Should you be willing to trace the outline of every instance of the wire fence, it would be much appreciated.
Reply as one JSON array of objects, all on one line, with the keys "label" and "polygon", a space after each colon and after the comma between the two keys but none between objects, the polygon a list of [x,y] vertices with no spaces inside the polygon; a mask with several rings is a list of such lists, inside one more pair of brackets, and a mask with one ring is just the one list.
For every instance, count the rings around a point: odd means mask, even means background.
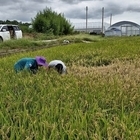
[{"label": "wire fence", "polygon": [[[88,22],[87,24],[87,28],[102,28],[102,23],[100,22]],[[79,29],[86,28],[86,22],[82,22],[84,23],[72,23],[72,24],[74,27],[74,29]],[[104,23],[104,27],[107,29],[109,26],[109,24],[108,23]]]}]

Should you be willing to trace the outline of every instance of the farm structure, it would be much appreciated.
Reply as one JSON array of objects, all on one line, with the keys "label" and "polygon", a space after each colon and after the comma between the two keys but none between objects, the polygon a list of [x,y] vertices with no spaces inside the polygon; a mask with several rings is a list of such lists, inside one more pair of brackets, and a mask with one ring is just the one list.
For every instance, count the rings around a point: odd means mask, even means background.
[{"label": "farm structure", "polygon": [[110,26],[105,32],[105,36],[131,36],[140,35],[140,25],[137,24],[133,22],[129,21],[121,21],[119,22],[118,22]]}]

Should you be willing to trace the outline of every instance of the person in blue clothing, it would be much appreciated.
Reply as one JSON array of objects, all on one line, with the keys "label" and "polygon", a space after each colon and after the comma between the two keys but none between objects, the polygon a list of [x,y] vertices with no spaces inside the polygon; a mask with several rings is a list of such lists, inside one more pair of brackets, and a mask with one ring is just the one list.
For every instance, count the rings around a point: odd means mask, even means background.
[{"label": "person in blue clothing", "polygon": [[45,57],[41,56],[37,56],[34,58],[27,58],[29,57],[25,58],[22,58],[15,63],[14,65],[14,69],[16,72],[17,73],[23,70],[26,70],[34,74],[36,74],[36,73],[38,69],[38,67],[42,66],[47,67],[48,65],[46,61]]}]

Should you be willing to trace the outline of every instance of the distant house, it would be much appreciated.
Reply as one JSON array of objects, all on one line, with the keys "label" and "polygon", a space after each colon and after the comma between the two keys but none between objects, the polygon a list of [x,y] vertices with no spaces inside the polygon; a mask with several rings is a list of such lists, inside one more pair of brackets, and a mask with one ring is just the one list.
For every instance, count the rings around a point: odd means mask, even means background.
[{"label": "distant house", "polygon": [[136,24],[136,23],[128,21],[121,21],[119,22],[118,22],[110,26],[105,32],[105,36],[129,36],[140,35],[140,25]]}]

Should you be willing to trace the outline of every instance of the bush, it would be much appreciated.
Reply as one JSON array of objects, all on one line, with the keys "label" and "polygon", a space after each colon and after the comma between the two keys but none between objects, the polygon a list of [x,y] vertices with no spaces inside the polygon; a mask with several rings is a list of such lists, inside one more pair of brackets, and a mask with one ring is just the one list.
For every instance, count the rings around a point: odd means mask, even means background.
[{"label": "bush", "polygon": [[70,23],[70,22],[65,19],[64,15],[60,14],[58,14],[50,9],[51,8],[47,8],[45,9],[41,12],[37,13],[36,17],[33,19],[32,20],[33,29],[37,32],[42,33],[57,35],[65,35],[70,34],[72,33],[74,28]]}]

